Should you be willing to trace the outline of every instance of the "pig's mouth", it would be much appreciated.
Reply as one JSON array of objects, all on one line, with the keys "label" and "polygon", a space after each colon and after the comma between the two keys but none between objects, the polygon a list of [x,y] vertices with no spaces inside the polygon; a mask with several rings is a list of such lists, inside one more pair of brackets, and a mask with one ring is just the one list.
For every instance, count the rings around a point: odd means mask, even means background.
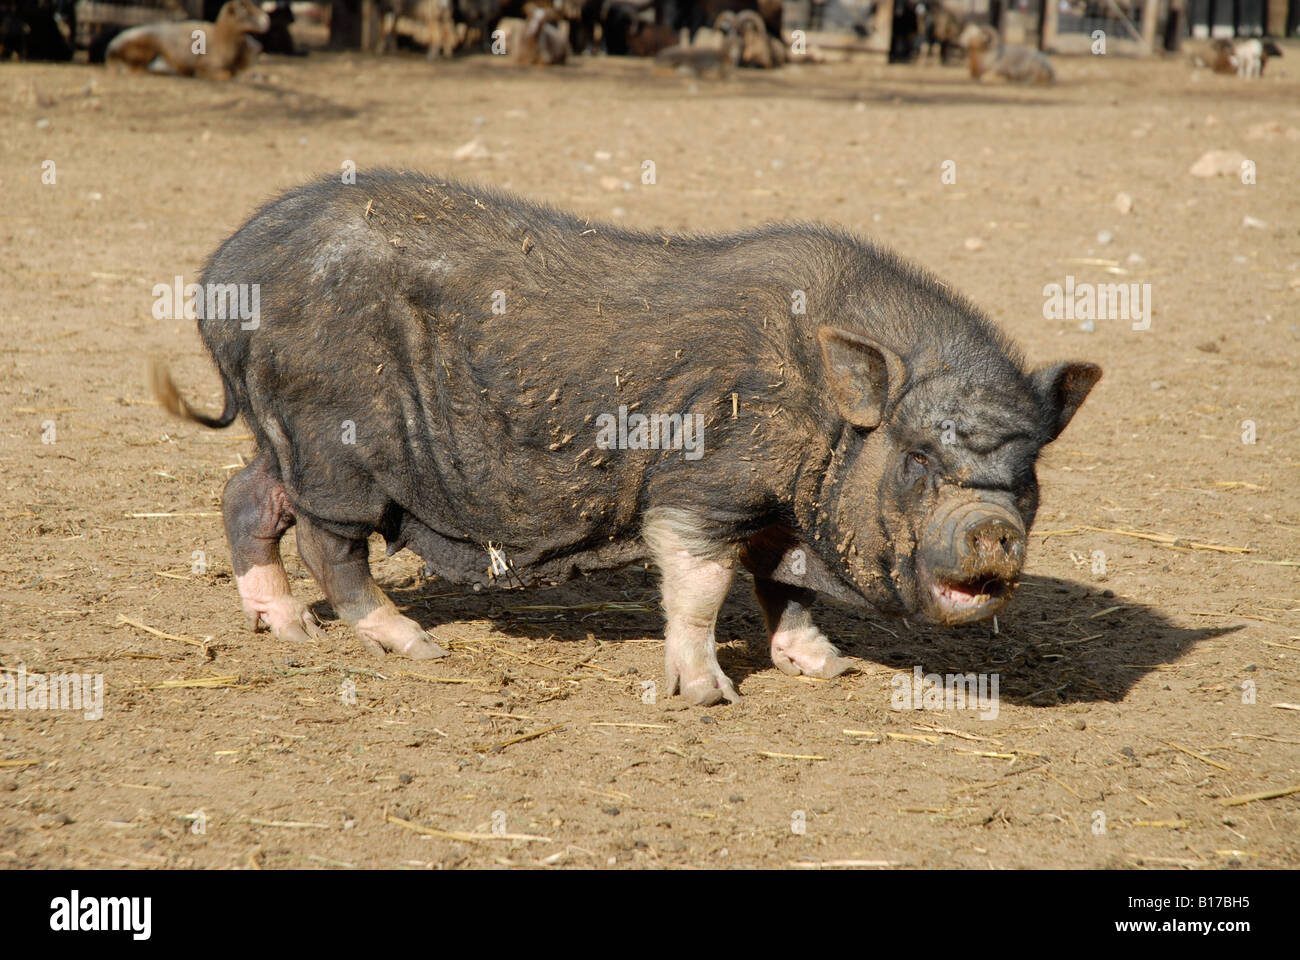
[{"label": "pig's mouth", "polygon": [[927,594],[929,612],[939,621],[948,625],[956,625],[985,619],[995,614],[1005,606],[1015,588],[1015,582],[998,576],[985,576],[964,580],[932,575],[922,566],[918,572]]},{"label": "pig's mouth", "polygon": [[936,511],[918,551],[917,570],[927,611],[943,624],[954,625],[978,621],[992,616],[1005,606],[1013,591],[1024,560],[1026,535],[1020,515],[998,495],[982,493],[976,498],[951,501]]}]

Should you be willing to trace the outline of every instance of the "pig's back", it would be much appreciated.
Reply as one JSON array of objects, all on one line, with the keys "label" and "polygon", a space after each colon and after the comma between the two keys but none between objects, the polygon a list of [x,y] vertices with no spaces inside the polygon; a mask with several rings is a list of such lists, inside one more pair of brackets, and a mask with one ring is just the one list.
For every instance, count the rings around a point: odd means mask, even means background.
[{"label": "pig's back", "polygon": [[632,530],[652,486],[673,487],[675,472],[692,471],[691,489],[735,486],[731,477],[706,477],[678,451],[599,450],[595,445],[598,419],[626,407],[646,413],[705,415],[710,456],[730,442],[731,397],[769,396],[777,382],[797,383],[794,371],[777,372],[788,356],[789,278],[773,283],[792,258],[785,244],[774,243],[769,256],[741,238],[662,238],[597,224],[507,196],[425,176],[380,172],[349,185],[323,180],[289,192],[263,208],[211,257],[204,283],[260,283],[261,320],[254,331],[225,320],[200,320],[201,334],[231,381],[258,442],[275,448],[292,498],[318,516],[374,525],[394,503],[441,533],[468,540],[551,544],[560,552]]}]

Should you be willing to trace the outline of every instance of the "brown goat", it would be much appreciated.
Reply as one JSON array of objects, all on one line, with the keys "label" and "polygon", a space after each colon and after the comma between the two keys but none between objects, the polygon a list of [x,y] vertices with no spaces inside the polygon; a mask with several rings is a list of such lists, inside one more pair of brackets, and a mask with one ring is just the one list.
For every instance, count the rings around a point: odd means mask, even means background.
[{"label": "brown goat", "polygon": [[1189,51],[1189,58],[1194,68],[1208,68],[1217,73],[1232,74],[1237,72],[1238,65],[1234,52],[1234,45],[1232,39],[1216,38],[1204,44],[1197,45]]},{"label": "brown goat", "polygon": [[768,69],[782,65],[786,62],[785,44],[768,33],[767,26],[760,14],[753,10],[741,10],[734,15],[734,31],[740,38],[740,65]]},{"label": "brown goat", "polygon": [[129,29],[115,37],[106,50],[105,61],[136,71],[146,70],[156,58],[161,57],[174,73],[184,76],[196,75],[211,79],[228,79],[247,68],[260,48],[247,34],[264,32],[270,28],[270,17],[249,0],[230,0],[221,9],[215,23],[204,21],[185,21],[145,25]]},{"label": "brown goat", "polygon": [[[990,73],[1012,82],[1052,83],[1055,78],[1054,71],[1046,56],[1039,52],[1025,47],[1015,46],[996,48],[997,36],[990,28],[971,25],[963,33],[961,39],[969,52],[969,68],[972,79],[979,81],[985,74]],[[990,58],[990,49],[996,50]]]},{"label": "brown goat", "polygon": [[569,48],[567,33],[568,28],[554,8],[537,6],[531,9],[527,20],[520,33],[516,57],[518,63],[522,65],[551,65],[564,63],[567,59]]}]

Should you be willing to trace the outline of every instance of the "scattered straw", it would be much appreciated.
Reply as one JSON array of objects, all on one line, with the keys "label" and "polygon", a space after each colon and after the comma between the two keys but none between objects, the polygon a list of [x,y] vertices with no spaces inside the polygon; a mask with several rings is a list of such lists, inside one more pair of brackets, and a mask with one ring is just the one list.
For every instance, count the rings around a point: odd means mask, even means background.
[{"label": "scattered straw", "polygon": [[253,818],[246,818],[243,822],[256,826],[292,829],[332,829],[329,825],[311,822],[289,821],[270,821]]},{"label": "scattered straw", "polygon": [[597,727],[610,727],[627,728],[650,729],[671,729],[670,725],[650,723],[618,722],[593,722],[590,726]]},{"label": "scattered straw", "polygon": [[1205,756],[1180,745],[1166,740],[1167,745],[1206,764],[1225,771],[1231,771],[1230,767],[1220,763]]},{"label": "scattered straw", "polygon": [[[1052,774],[1050,771],[1044,770],[1044,775],[1080,800],[1084,798],[1075,790]],[[1143,799],[1139,796],[1139,800]]]},{"label": "scattered straw", "polygon": [[239,675],[230,675],[226,676],[211,676],[202,678],[183,680],[168,680],[153,684],[138,684],[136,689],[208,688],[227,687],[238,685]]},{"label": "scattered straw", "polygon": [[500,742],[474,748],[476,752],[483,753],[505,748],[511,745],[537,738],[554,731],[562,729],[565,724],[557,724],[552,726],[527,733]]},{"label": "scattered straw", "polygon": [[608,799],[619,800],[625,802],[631,802],[634,798],[629,794],[623,791],[604,791],[580,785],[579,789]]},{"label": "scattered straw", "polygon": [[934,733],[951,735],[969,741],[975,741],[992,742],[1000,745],[1000,742],[990,738],[975,735],[962,731],[930,724],[918,723],[912,725],[917,729],[921,729],[930,731]]},{"label": "scattered straw", "polygon": [[583,612],[606,613],[627,613],[638,612],[653,613],[658,611],[658,607],[647,601],[606,601],[572,605],[548,604],[511,606],[502,608],[509,612]]},{"label": "scattered straw", "polygon": [[1143,540],[1165,546],[1187,549],[1231,553],[1250,553],[1252,548],[1217,545],[1189,541],[1184,538],[1167,534],[1157,534],[1113,528],[1103,528],[1085,525],[1061,530],[1036,531],[1033,535],[1044,537],[1072,535],[1083,532],[1092,532],[1124,536]]},{"label": "scattered straw", "polygon": [[388,814],[387,822],[401,826],[423,835],[464,842],[503,841],[538,842],[550,843],[554,841],[550,838],[538,835],[506,833],[484,833],[445,831],[423,826]]},{"label": "scattered straw", "polygon": [[1231,612],[1189,610],[1187,614],[1198,616],[1229,617],[1235,617],[1273,623],[1281,623],[1277,619],[1262,616]]},{"label": "scattered straw", "polygon": [[35,759],[30,759],[26,760],[12,760],[0,761],[0,768],[11,767],[19,767],[33,765],[40,763],[42,761]]},{"label": "scattered straw", "polygon": [[788,863],[790,867],[805,869],[850,868],[887,868],[901,866],[901,861],[841,859],[839,860],[815,861],[795,861]]},{"label": "scattered straw", "polygon": [[405,671],[401,671],[395,675],[398,677],[405,677],[424,680],[430,682],[452,684],[470,684],[483,683],[488,682],[484,679],[478,678],[463,678],[441,677],[434,676]]},{"label": "scattered straw", "polygon": [[305,859],[327,865],[347,869],[357,869],[356,865],[348,862],[333,859],[315,854],[307,854]]},{"label": "scattered straw", "polygon": [[1122,605],[1116,605],[1104,609],[1090,615],[1087,619],[1095,619],[1123,609]]},{"label": "scattered straw", "polygon": [[206,653],[210,650],[206,641],[181,635],[175,635],[169,634],[119,614],[118,622],[127,624],[155,636],[196,646]]},{"label": "scattered straw", "polygon": [[1300,792],[1300,784],[1289,787],[1231,798],[1219,801],[1221,806],[1234,806],[1247,804],[1252,802],[1280,798]]},{"label": "scattered straw", "polygon": [[1183,858],[1176,858],[1136,854],[1128,854],[1129,858],[1134,861],[1140,861],[1144,863],[1166,864],[1178,866],[1195,867],[1204,866],[1204,860],[1194,860]]},{"label": "scattered straw", "polygon": [[795,759],[802,760],[825,761],[830,758],[818,755],[803,755],[782,753],[765,751],[759,751],[757,755],[765,757],[779,759]]}]

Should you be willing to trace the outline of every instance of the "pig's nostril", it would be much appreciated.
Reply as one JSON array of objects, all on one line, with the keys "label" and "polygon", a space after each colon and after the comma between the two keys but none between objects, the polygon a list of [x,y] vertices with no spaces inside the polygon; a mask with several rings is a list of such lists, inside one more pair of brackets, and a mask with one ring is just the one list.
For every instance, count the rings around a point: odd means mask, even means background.
[{"label": "pig's nostril", "polygon": [[1014,573],[1009,568],[1018,565],[1023,553],[1023,538],[1004,521],[997,519],[979,523],[968,530],[965,537],[966,557],[964,564],[970,572],[996,572],[1001,575]]}]

